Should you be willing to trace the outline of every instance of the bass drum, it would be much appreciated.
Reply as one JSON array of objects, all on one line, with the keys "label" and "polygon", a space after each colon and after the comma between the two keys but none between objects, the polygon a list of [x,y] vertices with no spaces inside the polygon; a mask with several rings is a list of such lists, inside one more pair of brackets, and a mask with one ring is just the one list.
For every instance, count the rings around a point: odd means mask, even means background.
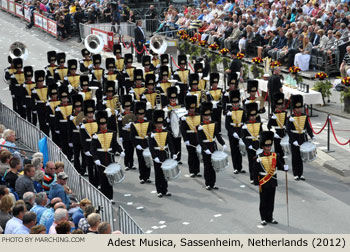
[{"label": "bass drum", "polygon": [[180,125],[180,121],[181,117],[187,114],[187,110],[184,108],[178,108],[180,109],[175,109],[171,111],[170,116],[170,121],[171,131],[174,137],[177,138],[177,137],[181,137]]},{"label": "bass drum", "polygon": [[176,160],[171,159],[167,159],[162,163],[161,168],[163,170],[164,176],[167,181],[176,179],[180,174],[181,172],[179,168],[178,163]]},{"label": "bass drum", "polygon": [[306,162],[310,162],[314,161],[317,157],[317,152],[316,145],[312,142],[305,142],[300,146],[300,150],[301,158],[306,164]]},{"label": "bass drum", "polygon": [[125,175],[120,164],[118,163],[112,163],[106,167],[104,171],[105,175],[106,174],[108,181],[111,186],[114,184],[122,182],[125,178]]}]

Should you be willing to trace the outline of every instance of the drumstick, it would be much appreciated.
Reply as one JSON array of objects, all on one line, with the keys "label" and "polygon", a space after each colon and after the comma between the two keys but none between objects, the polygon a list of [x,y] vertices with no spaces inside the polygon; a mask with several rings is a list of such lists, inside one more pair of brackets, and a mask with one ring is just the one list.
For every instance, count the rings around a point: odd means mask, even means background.
[{"label": "drumstick", "polygon": [[[287,218],[288,228],[289,226],[289,207],[288,192],[288,171],[285,171],[286,188],[286,196],[287,212]],[[286,162],[286,158],[284,158],[285,160]]]}]

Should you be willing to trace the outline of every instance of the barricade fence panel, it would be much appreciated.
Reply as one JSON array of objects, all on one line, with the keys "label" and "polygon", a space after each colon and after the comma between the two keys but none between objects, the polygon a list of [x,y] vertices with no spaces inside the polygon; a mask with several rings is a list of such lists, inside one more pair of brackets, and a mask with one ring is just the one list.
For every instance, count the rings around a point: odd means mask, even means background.
[{"label": "barricade fence panel", "polygon": [[142,229],[133,219],[125,210],[122,206],[118,206],[118,213],[119,227],[120,231],[124,234],[142,234],[144,233]]}]

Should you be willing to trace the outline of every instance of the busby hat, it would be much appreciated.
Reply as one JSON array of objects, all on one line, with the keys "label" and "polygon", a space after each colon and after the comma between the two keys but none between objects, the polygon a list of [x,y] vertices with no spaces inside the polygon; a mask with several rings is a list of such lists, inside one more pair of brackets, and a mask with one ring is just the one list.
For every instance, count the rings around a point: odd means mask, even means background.
[{"label": "busby hat", "polygon": [[302,95],[292,95],[291,98],[291,105],[293,109],[295,108],[299,108],[303,107],[303,99]]},{"label": "busby hat", "polygon": [[160,56],[161,64],[168,64],[169,62],[169,55],[167,54],[163,54]]},{"label": "busby hat", "polygon": [[132,96],[130,95],[123,95],[122,98],[122,106],[125,107],[131,107],[132,105],[132,101],[133,103],[132,98]]},{"label": "busby hat", "polygon": [[160,76],[164,77],[162,76],[168,76],[169,74],[169,70],[168,66],[160,66],[159,71],[160,69]]},{"label": "busby hat", "polygon": [[168,99],[176,99],[177,97],[177,88],[176,86],[172,86],[168,88],[167,91],[167,95]]},{"label": "busby hat", "polygon": [[106,58],[106,69],[113,68],[117,67],[116,66],[115,63],[115,59],[113,58]]},{"label": "busby hat", "polygon": [[248,80],[247,83],[247,91],[248,93],[253,92],[257,92],[258,90],[258,81],[256,80]]},{"label": "busby hat", "polygon": [[191,108],[196,108],[197,106],[197,96],[195,95],[189,95],[185,96],[185,101],[186,109],[189,110]]},{"label": "busby hat", "polygon": [[260,133],[259,144],[261,149],[264,146],[271,146],[273,144],[274,136],[274,132],[270,131],[263,131]]},{"label": "busby hat", "polygon": [[179,66],[181,64],[187,64],[187,59],[186,55],[178,55],[178,62]]},{"label": "busby hat", "polygon": [[212,108],[213,106],[211,102],[202,102],[201,105],[201,115],[211,115],[212,111]]},{"label": "busby hat", "polygon": [[14,58],[13,60],[13,64],[16,69],[24,67],[23,66],[23,60],[20,58]]},{"label": "busby hat", "polygon": [[150,66],[151,62],[151,57],[148,55],[144,55],[142,58],[142,66],[147,67],[145,66]]},{"label": "busby hat", "polygon": [[203,70],[203,64],[199,62],[200,63],[195,63],[194,66],[194,72],[197,73],[203,73],[204,68]]},{"label": "busby hat", "polygon": [[12,59],[9,55],[8,57],[8,63],[11,64],[12,64]]},{"label": "busby hat", "polygon": [[136,102],[135,107],[135,114],[145,114],[146,110],[146,102],[142,101],[138,102]]},{"label": "busby hat", "polygon": [[196,73],[191,73],[189,76],[189,77],[188,81],[190,86],[194,85],[198,85],[199,83],[199,75]]},{"label": "busby hat", "polygon": [[227,80],[227,84],[230,85],[238,85],[238,76],[236,72],[231,72],[228,76]]},{"label": "busby hat", "polygon": [[108,119],[108,115],[107,111],[103,110],[101,111],[97,111],[96,116],[96,121],[98,125],[105,124],[106,124]]},{"label": "busby hat", "polygon": [[94,65],[101,64],[102,62],[102,58],[100,54],[96,54],[92,56],[93,64]]},{"label": "busby hat", "polygon": [[83,99],[82,95],[76,94],[77,95],[73,95],[72,98],[72,102],[73,108],[80,107],[84,106],[83,105]]},{"label": "busby hat", "polygon": [[273,96],[273,103],[276,105],[283,105],[284,103],[284,93],[275,93]]},{"label": "busby hat", "polygon": [[84,57],[91,54],[86,48],[85,48],[81,50],[81,53],[83,57]]},{"label": "busby hat", "polygon": [[58,64],[63,63],[65,63],[66,58],[66,54],[63,52],[59,53],[56,54],[56,59]]},{"label": "busby hat", "polygon": [[68,70],[77,70],[77,66],[78,62],[76,59],[70,59],[70,61],[69,59],[67,63],[68,65]]},{"label": "busby hat", "polygon": [[158,53],[154,52],[156,51],[150,50],[150,54],[153,55],[158,55]]},{"label": "busby hat", "polygon": [[164,121],[165,114],[163,110],[154,110],[152,117],[152,120],[154,124],[161,123],[165,122]]},{"label": "busby hat", "polygon": [[113,81],[107,81],[106,84],[106,88],[105,93],[109,92],[113,92],[114,95],[115,93],[115,82]]},{"label": "busby hat", "polygon": [[44,81],[45,79],[45,71],[43,70],[36,70],[34,73],[35,78],[35,82]]},{"label": "busby hat", "polygon": [[137,81],[135,80],[139,80],[143,81],[143,70],[141,69],[134,69],[134,80]]},{"label": "busby hat", "polygon": [[63,85],[59,87],[59,97],[60,99],[66,97],[70,96],[69,95],[68,87],[67,86],[63,86]]},{"label": "busby hat", "polygon": [[248,117],[251,116],[256,116],[258,112],[258,104],[254,102],[252,103],[250,103],[246,104],[246,112]]},{"label": "busby hat", "polygon": [[132,65],[133,61],[133,55],[130,53],[126,54],[124,56],[124,63],[125,65],[129,63],[131,63]]},{"label": "busby hat", "polygon": [[94,113],[95,111],[95,100],[91,99],[89,100],[87,100],[83,101],[84,112],[84,116],[85,115],[89,113]]},{"label": "busby hat", "polygon": [[240,100],[240,91],[235,89],[236,90],[231,90],[229,94],[231,104],[232,103],[238,103]]},{"label": "busby hat", "polygon": [[210,85],[212,85],[214,83],[218,83],[220,78],[219,73],[210,73]]},{"label": "busby hat", "polygon": [[50,96],[54,95],[58,95],[58,85],[55,83],[53,83],[49,85],[48,88],[48,96],[52,97]]},{"label": "busby hat", "polygon": [[83,86],[89,86],[89,76],[87,75],[80,75],[80,85]]},{"label": "busby hat", "polygon": [[33,76],[33,67],[31,66],[25,66],[24,69],[23,68],[25,78],[29,77],[32,78]]},{"label": "busby hat", "polygon": [[47,58],[49,64],[51,61],[56,61],[56,51],[48,51],[47,54]]},{"label": "busby hat", "polygon": [[147,74],[145,80],[145,86],[151,85],[155,85],[155,82],[156,78],[154,74]]},{"label": "busby hat", "polygon": [[122,52],[122,48],[120,44],[114,44],[113,47],[113,53],[114,55],[119,54],[123,53]]}]

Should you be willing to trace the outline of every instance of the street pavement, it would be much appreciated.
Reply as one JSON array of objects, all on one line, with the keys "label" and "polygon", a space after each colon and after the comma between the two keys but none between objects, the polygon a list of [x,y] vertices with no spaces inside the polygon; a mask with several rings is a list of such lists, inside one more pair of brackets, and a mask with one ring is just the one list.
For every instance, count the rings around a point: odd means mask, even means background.
[{"label": "street pavement", "polygon": [[[317,138],[318,153],[319,157],[316,161],[304,165],[306,181],[293,181],[291,169],[288,173],[289,227],[287,220],[286,193],[286,181],[285,172],[279,171],[274,215],[275,219],[279,221],[279,225],[260,226],[259,209],[259,198],[258,187],[249,184],[249,173],[234,175],[232,166],[223,172],[217,174],[217,184],[219,190],[206,191],[203,178],[190,178],[187,165],[187,151],[182,143],[182,157],[181,174],[179,178],[169,183],[169,190],[174,196],[160,198],[156,196],[153,171],[151,177],[153,183],[141,185],[138,178],[138,170],[126,171],[126,179],[114,187],[114,200],[125,209],[146,233],[285,233],[348,233],[350,224],[349,212],[350,208],[350,177],[337,171],[341,169],[347,169],[348,165],[335,170],[327,168],[326,163],[337,163],[341,158],[344,163],[348,163],[349,146],[339,147],[332,138],[330,147],[339,157],[334,157],[324,152],[327,141],[326,129]],[[29,52],[29,57],[23,65],[32,65],[36,69],[42,69],[47,63],[46,52],[50,50],[63,51],[67,53],[67,59],[81,57],[80,50],[84,47],[73,40],[66,42],[59,42],[54,38],[34,28],[29,30],[25,28],[25,23],[10,15],[0,11],[0,54],[4,56],[0,58],[0,64],[3,69],[8,66],[7,59],[9,45],[16,41],[20,41],[27,45]],[[340,141],[345,142],[349,137],[350,121],[341,117],[332,116],[333,123]],[[11,97],[6,84],[0,81],[0,99],[11,108]],[[326,118],[326,114],[314,111],[318,117],[311,118],[312,124],[316,130],[322,127]],[[228,147],[230,145],[224,128],[222,134]],[[247,157],[244,157],[243,166],[247,172],[248,164]],[[266,115],[262,117],[266,126]],[[203,175],[203,164],[200,171]],[[134,163],[137,167],[137,158]]]}]

